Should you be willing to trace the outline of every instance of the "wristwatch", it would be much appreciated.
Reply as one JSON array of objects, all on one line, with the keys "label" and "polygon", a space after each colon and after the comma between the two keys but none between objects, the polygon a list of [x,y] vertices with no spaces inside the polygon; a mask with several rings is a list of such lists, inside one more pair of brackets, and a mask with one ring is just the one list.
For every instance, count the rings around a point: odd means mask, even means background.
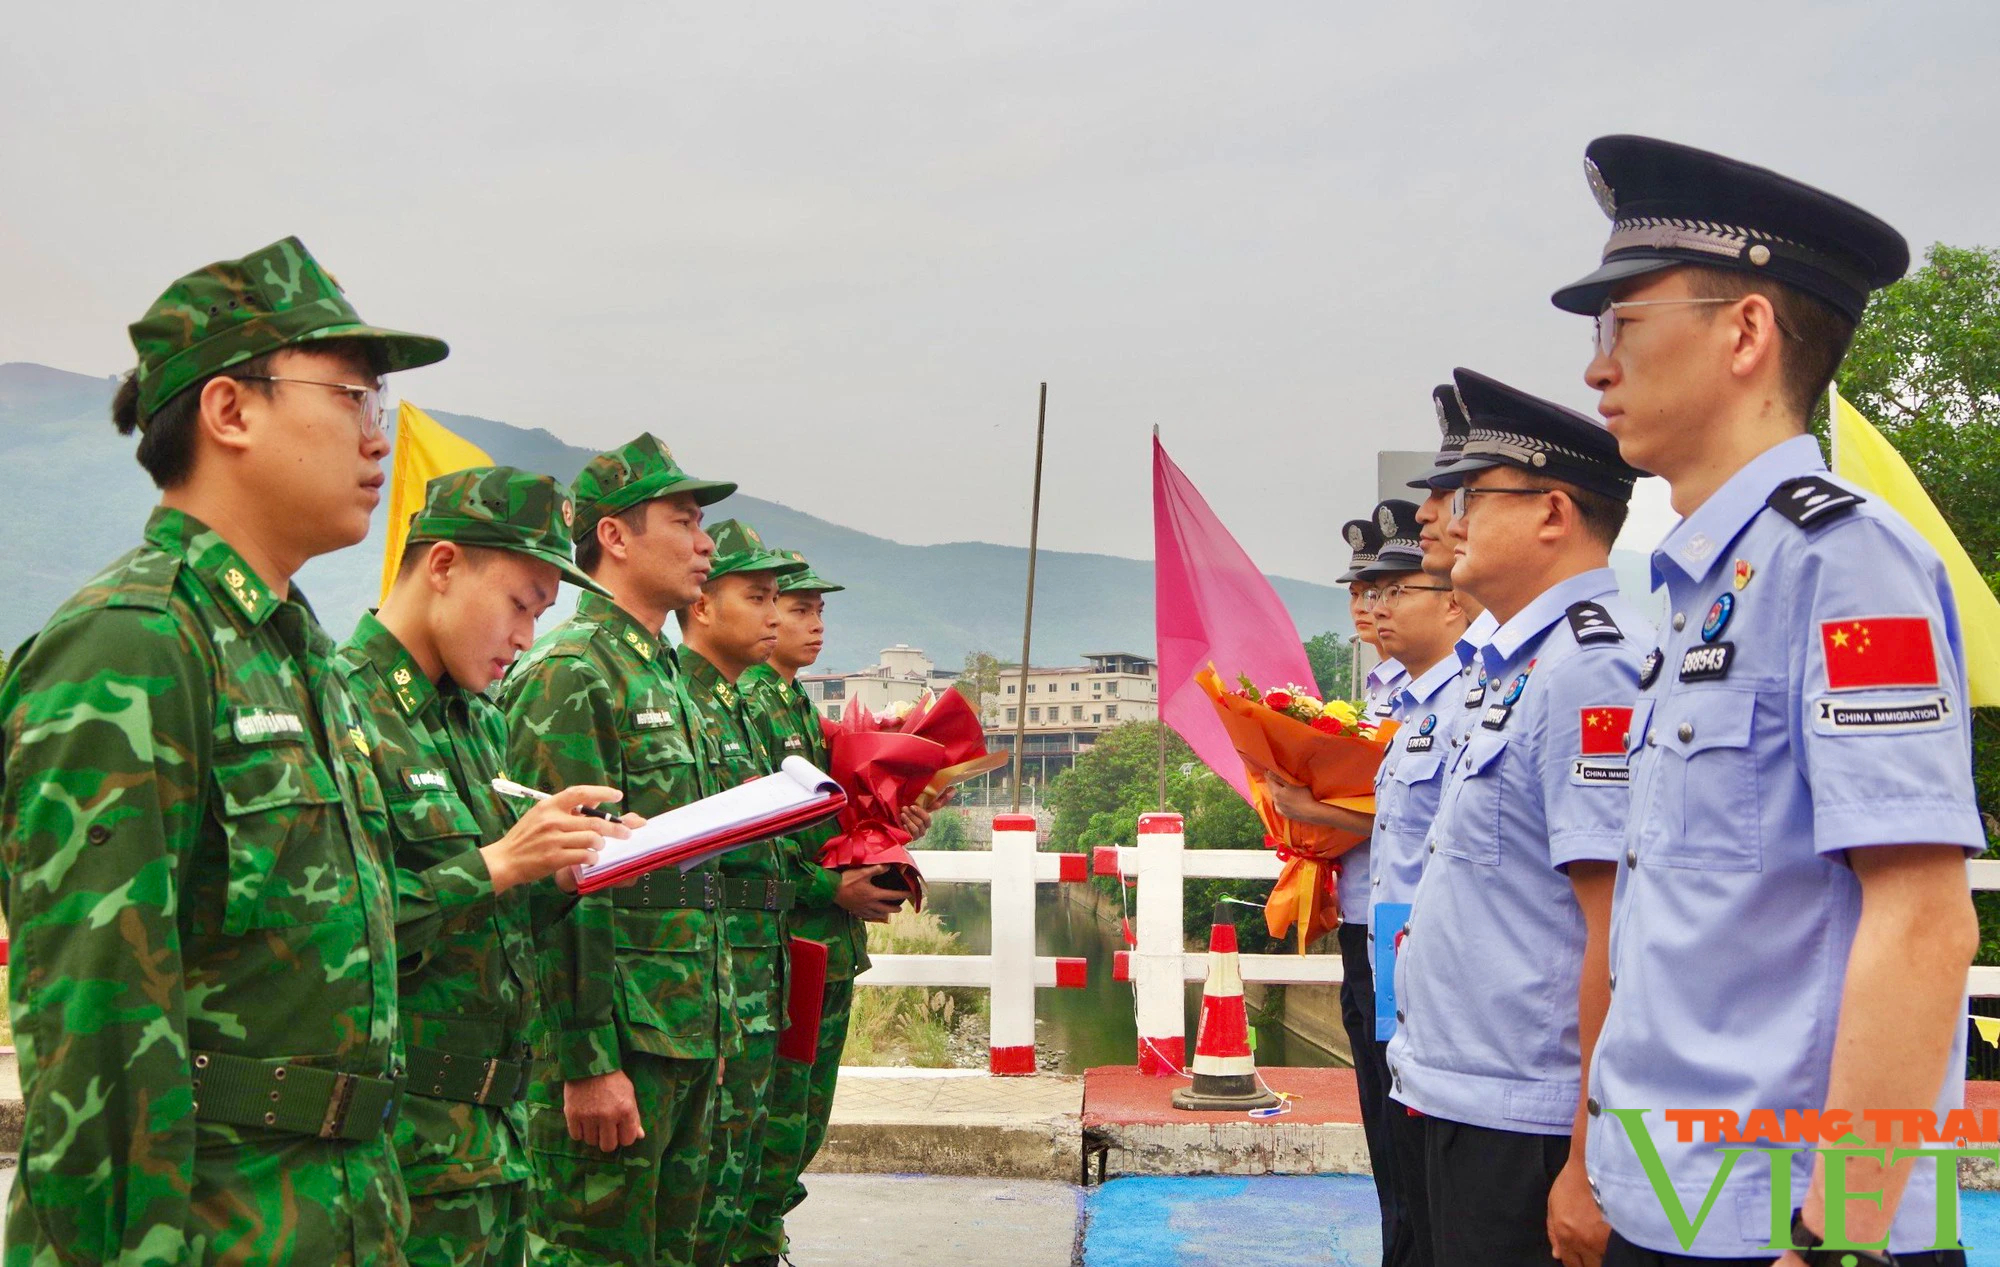
[{"label": "wristwatch", "polygon": [[1823,1247],[1823,1238],[1808,1228],[1804,1221],[1802,1209],[1795,1209],[1791,1226],[1791,1239],[1799,1256],[1808,1267],[1896,1267],[1896,1259],[1892,1254],[1863,1249],[1833,1249]]}]

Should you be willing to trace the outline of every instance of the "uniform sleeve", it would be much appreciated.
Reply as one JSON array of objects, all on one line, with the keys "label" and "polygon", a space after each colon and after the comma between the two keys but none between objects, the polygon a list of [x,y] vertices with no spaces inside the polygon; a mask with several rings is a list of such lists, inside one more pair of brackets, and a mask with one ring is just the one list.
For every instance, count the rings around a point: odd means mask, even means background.
[{"label": "uniform sleeve", "polygon": [[[483,855],[477,844],[452,857],[417,870],[407,867],[401,840],[392,823],[391,834],[399,854],[395,871],[397,944],[400,971],[406,974],[420,969],[429,959],[431,949],[442,934],[461,931],[488,917],[495,893]],[[388,773],[377,770],[386,779]]]},{"label": "uniform sleeve", "polygon": [[[548,657],[536,661],[508,680],[506,707],[508,725],[507,776],[527,785],[554,789],[589,783],[624,789],[613,700],[607,683],[586,661],[572,657]],[[617,985],[611,895],[603,892],[577,898],[565,916],[531,913],[559,1075],[565,1081],[615,1072],[622,1067],[616,1009]],[[553,893],[545,895],[537,885],[534,905],[538,908],[558,899]]]},{"label": "uniform sleeve", "polygon": [[829,909],[835,906],[834,896],[839,887],[839,873],[819,865],[820,848],[834,828],[824,826],[784,840],[786,865],[789,875],[796,887],[796,901],[799,906],[811,909]]},{"label": "uniform sleeve", "polygon": [[1949,843],[1980,853],[1986,842],[1974,801],[1970,731],[1961,645],[1948,581],[1937,556],[1863,513],[1821,532],[1809,543],[1797,601],[1809,617],[1793,650],[1792,723],[1813,803],[1816,850],[1822,853],[1881,844]]},{"label": "uniform sleeve", "polygon": [[6,750],[0,804],[0,855],[13,960],[10,1000],[26,1100],[26,1123],[13,1217],[32,1217],[40,1243],[65,1261],[139,1265],[183,1262],[195,1134],[175,878],[193,848],[201,820],[208,739],[207,669],[166,613],[122,608],[86,613],[44,634],[0,693]]},{"label": "uniform sleeve", "polygon": [[1538,760],[1552,867],[1561,868],[1575,861],[1615,861],[1623,853],[1630,798],[1624,737],[1638,692],[1639,658],[1626,644],[1587,646],[1555,667],[1548,688],[1548,710]]}]

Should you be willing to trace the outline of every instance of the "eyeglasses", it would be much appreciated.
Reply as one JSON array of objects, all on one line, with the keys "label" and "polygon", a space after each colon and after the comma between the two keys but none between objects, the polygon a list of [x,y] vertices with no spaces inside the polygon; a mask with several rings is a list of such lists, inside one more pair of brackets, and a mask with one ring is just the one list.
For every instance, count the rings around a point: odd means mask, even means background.
[{"label": "eyeglasses", "polygon": [[1396,605],[1406,595],[1413,592],[1426,592],[1451,593],[1451,587],[1443,586],[1396,583],[1378,590],[1370,589],[1364,593],[1364,605],[1385,607]]},{"label": "eyeglasses", "polygon": [[1616,347],[1618,336],[1618,312],[1623,309],[1650,306],[1731,304],[1740,302],[1740,298],[1680,298],[1636,301],[1612,301],[1605,304],[1596,317],[1595,344],[1597,354],[1608,357]]},{"label": "eyeglasses", "polygon": [[355,407],[361,436],[365,440],[374,439],[383,433],[384,412],[381,389],[367,386],[281,376],[259,375],[232,375],[228,377],[243,381],[257,381],[320,386],[342,392]]},{"label": "eyeglasses", "polygon": [[1471,497],[1478,495],[1540,495],[1556,491],[1548,488],[1472,487],[1462,485],[1453,490],[1451,502],[1451,518],[1456,519],[1464,518],[1469,507]]}]

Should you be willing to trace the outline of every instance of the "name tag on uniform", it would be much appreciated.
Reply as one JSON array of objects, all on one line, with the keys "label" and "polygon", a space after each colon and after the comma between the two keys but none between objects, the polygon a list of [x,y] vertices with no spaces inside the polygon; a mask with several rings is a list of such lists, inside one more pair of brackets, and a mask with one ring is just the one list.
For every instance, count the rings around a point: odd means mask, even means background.
[{"label": "name tag on uniform", "polygon": [[451,784],[445,772],[441,770],[409,770],[404,773],[405,784],[413,791],[435,790],[440,791],[450,791]]},{"label": "name tag on uniform", "polygon": [[648,709],[638,711],[634,716],[635,726],[642,728],[654,728],[671,725],[674,720],[673,714],[668,710]]},{"label": "name tag on uniform", "polygon": [[1503,728],[1511,713],[1511,705],[1497,704],[1487,710],[1482,720],[1482,726],[1489,729],[1497,730]]},{"label": "name tag on uniform", "polygon": [[1677,679],[1684,682],[1720,680],[1726,677],[1733,657],[1734,643],[1719,642],[1689,647],[1684,653]]},{"label": "name tag on uniform", "polygon": [[259,708],[232,709],[231,728],[237,742],[252,743],[300,737],[305,733],[302,719],[295,713]]},{"label": "name tag on uniform", "polygon": [[805,745],[802,738],[797,735],[789,734],[784,737],[784,748],[788,751],[796,751],[803,750]]},{"label": "name tag on uniform", "polygon": [[1879,734],[1938,729],[1950,723],[1951,717],[1949,697],[1940,695],[1916,700],[1863,705],[1822,697],[1814,702],[1814,731],[1821,734],[1860,733]]},{"label": "name tag on uniform", "polygon": [[1410,737],[1405,746],[1405,752],[1410,753],[1419,753],[1430,752],[1433,748],[1435,740],[1435,735],[1418,735]]},{"label": "name tag on uniform", "polygon": [[1482,680],[1468,687],[1463,700],[1464,706],[1468,708],[1479,707],[1484,701],[1486,690],[1486,683]]},{"label": "name tag on uniform", "polygon": [[1574,760],[1570,780],[1573,785],[1584,786],[1628,785],[1630,780],[1630,769],[1624,762],[1598,761],[1579,758]]}]

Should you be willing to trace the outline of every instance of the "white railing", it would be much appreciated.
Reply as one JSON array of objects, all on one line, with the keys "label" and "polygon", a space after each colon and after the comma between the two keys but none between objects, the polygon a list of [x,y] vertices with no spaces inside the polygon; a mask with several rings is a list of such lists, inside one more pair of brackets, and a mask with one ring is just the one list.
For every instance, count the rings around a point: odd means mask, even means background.
[{"label": "white railing", "polygon": [[1029,814],[1001,814],[994,817],[991,848],[983,851],[911,851],[927,885],[971,882],[991,885],[991,953],[984,955],[871,955],[873,966],[854,980],[857,986],[983,987],[990,990],[989,1070],[998,1076],[1035,1074],[1034,991],[1038,988],[1083,988],[1087,982],[1087,959],[1036,955],[1036,884],[1075,883],[1089,879],[1084,855],[1038,853],[1036,822]]},{"label": "white railing", "polygon": [[[1186,850],[1182,816],[1168,812],[1141,816],[1136,846],[1105,846],[1093,851],[1093,872],[1137,885],[1136,914],[1126,940],[1133,947],[1114,956],[1114,979],[1134,984],[1138,1029],[1138,1062],[1143,1073],[1177,1073],[1185,1064],[1185,983],[1205,979],[1208,955],[1183,951],[1183,880],[1191,877],[1276,881],[1283,863],[1271,850]],[[1244,954],[1241,958],[1243,980],[1274,984],[1336,984],[1342,980],[1341,963],[1335,954]],[[2000,967],[1974,966],[1968,974],[1968,993],[1975,997],[2000,997]],[[2000,861],[1982,860],[1968,864],[1974,890],[2000,890]]]}]

